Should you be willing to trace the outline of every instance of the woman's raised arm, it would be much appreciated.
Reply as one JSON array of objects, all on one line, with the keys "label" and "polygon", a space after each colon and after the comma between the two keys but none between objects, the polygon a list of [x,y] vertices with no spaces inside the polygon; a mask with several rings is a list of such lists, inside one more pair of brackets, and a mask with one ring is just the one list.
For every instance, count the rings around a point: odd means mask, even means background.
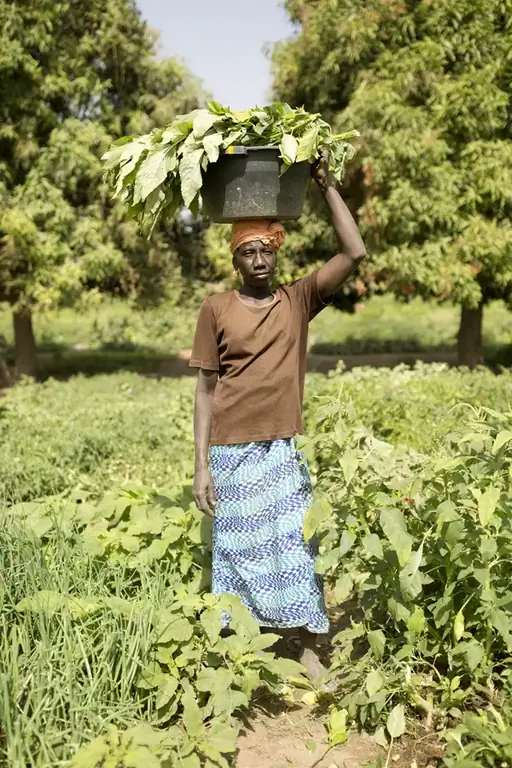
[{"label": "woman's raised arm", "polygon": [[318,272],[318,291],[324,300],[335,293],[366,256],[366,249],[358,228],[349,210],[335,187],[330,180],[327,160],[322,160],[313,167],[312,174],[329,208],[332,222],[337,236],[340,252],[329,260]]}]

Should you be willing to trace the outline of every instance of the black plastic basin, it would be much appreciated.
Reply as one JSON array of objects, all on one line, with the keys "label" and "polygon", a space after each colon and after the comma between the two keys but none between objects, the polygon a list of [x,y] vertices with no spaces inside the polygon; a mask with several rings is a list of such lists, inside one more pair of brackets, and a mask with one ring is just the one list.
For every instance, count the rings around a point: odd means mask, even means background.
[{"label": "black plastic basin", "polygon": [[210,219],[218,223],[229,223],[242,219],[267,218],[281,220],[290,220],[299,218],[302,213],[308,181],[310,177],[310,164],[306,162],[293,164],[281,176],[282,164],[279,158],[279,149],[275,147],[233,147],[226,153],[222,154],[217,162],[209,165],[203,177],[202,197]]}]

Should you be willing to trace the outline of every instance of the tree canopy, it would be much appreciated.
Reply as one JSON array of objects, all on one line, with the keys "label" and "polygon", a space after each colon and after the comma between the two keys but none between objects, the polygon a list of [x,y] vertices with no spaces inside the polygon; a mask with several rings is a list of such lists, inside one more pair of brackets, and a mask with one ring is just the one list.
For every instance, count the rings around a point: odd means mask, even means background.
[{"label": "tree canopy", "polygon": [[161,231],[150,245],[138,233],[133,222],[125,222],[109,200],[102,178],[101,156],[113,139],[166,123],[178,113],[196,107],[202,98],[200,84],[175,60],[157,60],[155,53],[156,38],[142,19],[134,0],[42,0],[36,4],[27,0],[0,0],[0,109],[2,114],[0,133],[0,300],[13,304],[19,371],[33,374],[36,360],[30,318],[33,308],[73,302],[94,287],[124,292],[159,293],[177,264],[172,241]]},{"label": "tree canopy", "polygon": [[360,221],[371,256],[365,277],[367,289],[395,291],[401,297],[415,293],[440,300],[449,299],[462,306],[459,358],[472,365],[481,361],[481,311],[486,302],[499,297],[512,304],[512,107],[510,88],[512,73],[512,0],[288,0],[286,7],[297,28],[297,35],[274,49],[275,95],[286,94],[293,104],[320,111],[339,128],[357,127],[363,135],[352,177],[352,193],[359,202]]}]

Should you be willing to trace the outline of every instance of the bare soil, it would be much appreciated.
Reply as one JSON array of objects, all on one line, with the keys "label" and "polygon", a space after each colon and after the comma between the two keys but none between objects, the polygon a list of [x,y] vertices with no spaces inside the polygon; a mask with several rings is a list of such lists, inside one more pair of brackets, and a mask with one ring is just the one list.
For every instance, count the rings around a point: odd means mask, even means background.
[{"label": "bare soil", "polygon": [[236,764],[238,768],[311,768],[315,766],[319,768],[357,768],[364,765],[382,751],[368,735],[352,735],[347,744],[330,751],[318,762],[325,753],[328,746],[326,729],[320,720],[313,717],[309,709],[302,708],[297,711],[283,712],[275,716],[262,712],[253,717],[239,739],[239,749]]},{"label": "bare soil", "polygon": [[[236,764],[237,768],[363,768],[374,765],[380,754],[384,766],[388,752],[377,745],[370,734],[351,734],[346,744],[328,751],[327,733],[321,718],[315,717],[310,708],[302,707],[273,714],[264,709],[252,714],[240,737]],[[390,768],[437,768],[440,764],[443,752],[437,734],[423,732],[420,726],[417,734],[400,740],[393,749],[389,761]]]}]

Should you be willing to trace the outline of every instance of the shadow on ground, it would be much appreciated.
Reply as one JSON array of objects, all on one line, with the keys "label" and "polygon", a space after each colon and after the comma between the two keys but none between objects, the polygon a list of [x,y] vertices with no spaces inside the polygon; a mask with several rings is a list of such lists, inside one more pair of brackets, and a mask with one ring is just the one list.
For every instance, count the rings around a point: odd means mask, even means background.
[{"label": "shadow on ground", "polygon": [[[157,378],[177,378],[196,375],[196,371],[188,366],[191,350],[184,350],[174,356],[157,353],[149,349],[141,348],[132,349],[102,348],[94,350],[77,350],[64,347],[55,347],[38,353],[39,380],[43,381],[49,378],[64,380],[76,375],[90,376],[128,371]],[[341,361],[347,370],[359,367],[375,367],[392,368],[402,364],[413,366],[417,362],[431,363],[440,362],[453,366],[457,364],[456,351],[437,350],[380,352],[370,352],[363,354],[326,354],[316,351],[322,348],[317,345],[312,348],[308,356],[307,367],[308,372],[327,373],[335,369]],[[492,368],[512,366],[512,347],[505,346],[487,350],[486,363]],[[10,349],[5,360],[12,366],[14,357]]]}]

